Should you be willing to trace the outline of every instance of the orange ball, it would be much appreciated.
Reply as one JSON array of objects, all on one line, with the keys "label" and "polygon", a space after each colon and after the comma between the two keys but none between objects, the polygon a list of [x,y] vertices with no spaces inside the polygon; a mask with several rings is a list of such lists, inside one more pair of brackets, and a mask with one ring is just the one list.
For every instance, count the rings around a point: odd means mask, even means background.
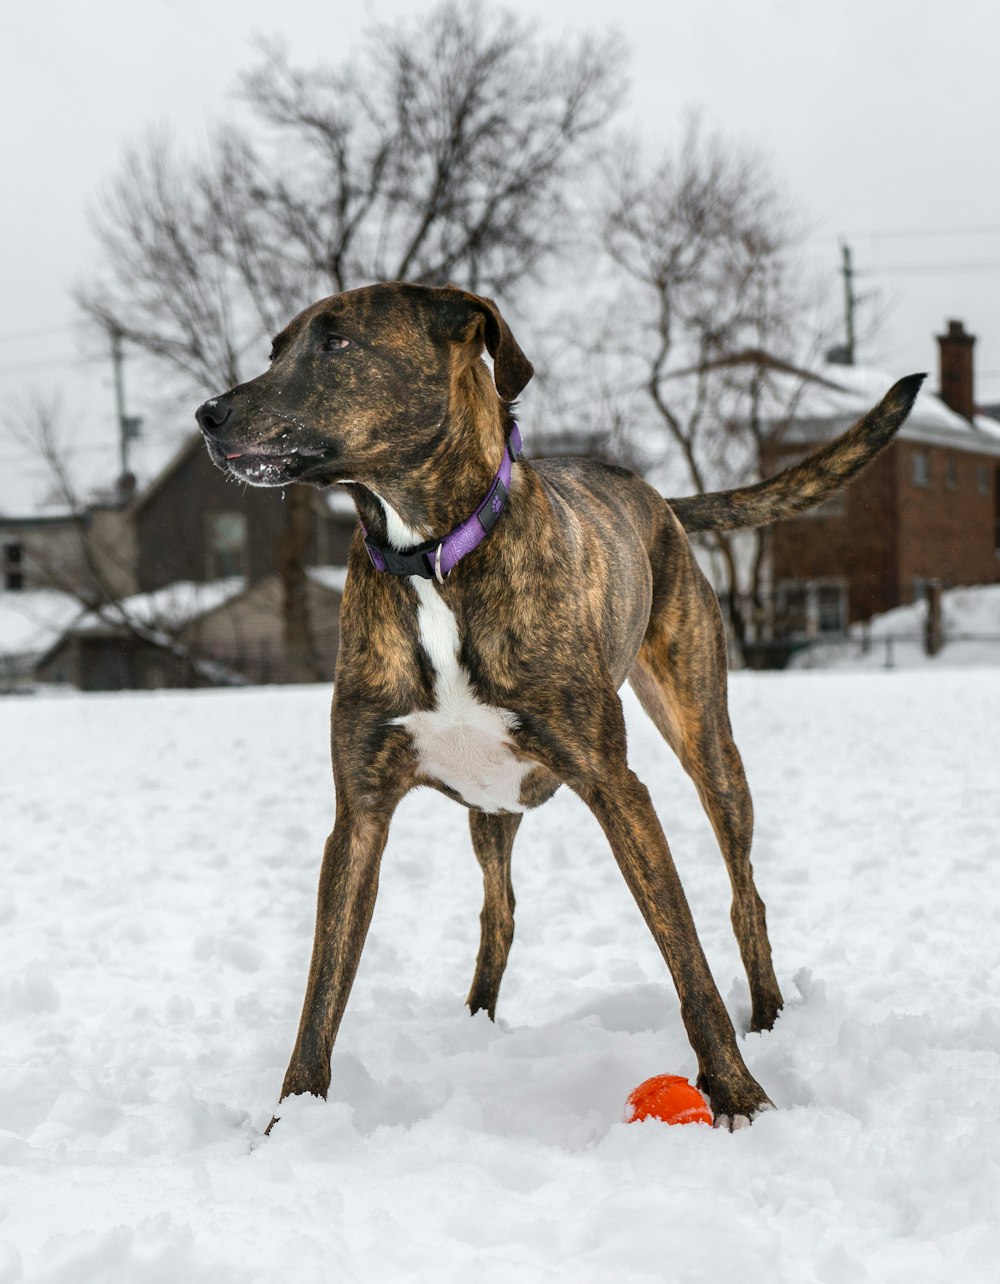
[{"label": "orange ball", "polygon": [[713,1121],[712,1113],[701,1093],[682,1076],[674,1075],[658,1075],[644,1081],[628,1096],[625,1116],[626,1122],[633,1122],[651,1117],[670,1124],[705,1123],[711,1125]]}]

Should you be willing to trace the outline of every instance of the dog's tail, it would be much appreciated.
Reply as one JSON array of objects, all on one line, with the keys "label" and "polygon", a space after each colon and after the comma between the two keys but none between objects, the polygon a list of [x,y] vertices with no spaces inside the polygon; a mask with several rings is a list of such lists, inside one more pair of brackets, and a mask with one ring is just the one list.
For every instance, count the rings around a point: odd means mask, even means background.
[{"label": "dog's tail", "polygon": [[820,503],[842,488],[861,471],[890,440],[909,414],[925,375],[913,374],[898,381],[878,404],[838,438],[797,464],[760,483],[737,489],[667,500],[686,531],[725,530],[768,525],[788,518]]}]

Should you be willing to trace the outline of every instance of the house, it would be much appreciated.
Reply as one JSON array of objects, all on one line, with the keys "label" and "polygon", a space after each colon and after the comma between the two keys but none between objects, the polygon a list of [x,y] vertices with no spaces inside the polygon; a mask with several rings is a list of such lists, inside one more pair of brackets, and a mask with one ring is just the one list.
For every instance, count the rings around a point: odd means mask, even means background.
[{"label": "house", "polygon": [[0,510],[0,593],[16,593],[34,590],[71,591],[83,596],[103,593],[122,596],[136,590],[134,537],[120,505],[104,499],[83,506],[70,501],[37,504],[29,503]]},{"label": "house", "polygon": [[[34,663],[35,678],[45,683],[67,683],[88,691],[280,682],[287,680],[282,611],[282,587],[278,576],[274,573],[254,582],[237,576],[208,582],[179,581],[149,593],[135,595],[109,607],[78,614]],[[317,671],[325,679],[332,680],[339,641],[339,612],[346,567],[317,567],[307,570],[310,641]]]},{"label": "house", "polygon": [[[252,583],[276,572],[278,551],[285,535],[288,508],[279,492],[240,485],[220,472],[209,459],[200,434],[192,434],[129,504],[125,517],[135,533],[136,549],[135,574],[137,591],[147,593],[179,581],[207,581],[242,575]],[[345,565],[350,539],[357,520],[352,503],[339,492],[309,492],[312,531],[306,560],[309,565]]]},{"label": "house", "polygon": [[62,634],[82,613],[79,601],[72,595],[49,589],[0,591],[0,694],[30,691],[33,685],[36,667],[43,656],[57,641]]},{"label": "house", "polygon": [[[955,320],[938,339],[940,354],[940,391],[921,390],[911,414],[895,439],[843,493],[820,507],[771,528],[769,553],[775,637],[793,639],[843,633],[848,624],[920,599],[931,581],[946,587],[1000,582],[1000,422],[977,413],[974,398],[973,337]],[[794,416],[775,432],[770,449],[773,472],[797,460],[838,434],[881,397],[894,380],[891,376],[858,367],[828,365],[804,388]]]},{"label": "house", "polygon": [[[172,452],[147,450],[139,478],[124,477],[114,492],[83,503],[73,496],[51,498],[51,477],[32,497],[29,486],[0,496],[0,605],[14,608],[34,593],[59,590],[77,602],[72,623],[48,647],[10,654],[6,666],[23,683],[26,663],[35,663],[43,681],[66,681],[87,690],[184,684],[209,680],[212,670],[193,661],[217,661],[217,676],[228,666],[254,681],[283,681],[295,676],[284,647],[283,581],[290,526],[303,512],[280,492],[235,485],[212,465],[198,433],[187,434]],[[338,635],[340,584],[356,517],[351,501],[339,492],[304,490],[307,523],[305,563],[314,572],[303,587],[309,615],[307,646],[316,673],[332,674]]]}]

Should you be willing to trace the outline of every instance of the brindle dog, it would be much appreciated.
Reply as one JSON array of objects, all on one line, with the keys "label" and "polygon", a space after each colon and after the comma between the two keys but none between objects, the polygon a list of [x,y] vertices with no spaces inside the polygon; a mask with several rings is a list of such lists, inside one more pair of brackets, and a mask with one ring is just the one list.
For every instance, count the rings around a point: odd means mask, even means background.
[{"label": "brindle dog", "polygon": [[[394,809],[409,789],[428,784],[469,807],[472,843],[485,880],[480,948],[467,1004],[492,1016],[514,932],[511,847],[524,810],[538,806],[566,782],[593,811],[672,975],[699,1075],[717,1122],[730,1127],[749,1121],[771,1102],[745,1066],[730,1019],[708,967],[675,866],[647,790],[629,768],[619,688],[626,679],[696,785],[725,859],[732,886],[732,921],[749,982],[753,1031],[771,1028],[782,1005],[750,859],[752,803],[727,713],[725,635],[716,597],[693,557],[685,531],[768,524],[819,502],[847,482],[889,440],[912,406],[922,376],[910,376],[840,439],[775,479],[732,492],[667,501],[628,471],[578,459],[514,464],[507,503],[484,541],[444,576],[384,574],[357,531],[350,550],[332,712],[336,820],[322,859],[314,947],[301,1021],[280,1096],[327,1093],[332,1049],[372,916],[382,855]],[[263,487],[294,482],[347,486],[372,544],[398,550],[440,539],[471,514],[489,490],[512,430],[512,403],[534,372],[493,302],[460,290],[388,282],[325,299],[302,312],[275,340],[269,371],[202,406],[196,414],[214,461],[235,477]],[[493,378],[480,358],[484,345],[494,360]]]}]

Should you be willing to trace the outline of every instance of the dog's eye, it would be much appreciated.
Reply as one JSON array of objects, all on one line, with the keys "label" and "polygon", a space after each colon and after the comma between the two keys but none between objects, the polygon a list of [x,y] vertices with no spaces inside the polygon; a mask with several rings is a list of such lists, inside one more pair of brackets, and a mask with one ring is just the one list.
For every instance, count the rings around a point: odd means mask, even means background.
[{"label": "dog's eye", "polygon": [[351,341],[343,336],[332,334],[325,339],[323,346],[325,351],[335,351],[344,349],[351,346]]}]

